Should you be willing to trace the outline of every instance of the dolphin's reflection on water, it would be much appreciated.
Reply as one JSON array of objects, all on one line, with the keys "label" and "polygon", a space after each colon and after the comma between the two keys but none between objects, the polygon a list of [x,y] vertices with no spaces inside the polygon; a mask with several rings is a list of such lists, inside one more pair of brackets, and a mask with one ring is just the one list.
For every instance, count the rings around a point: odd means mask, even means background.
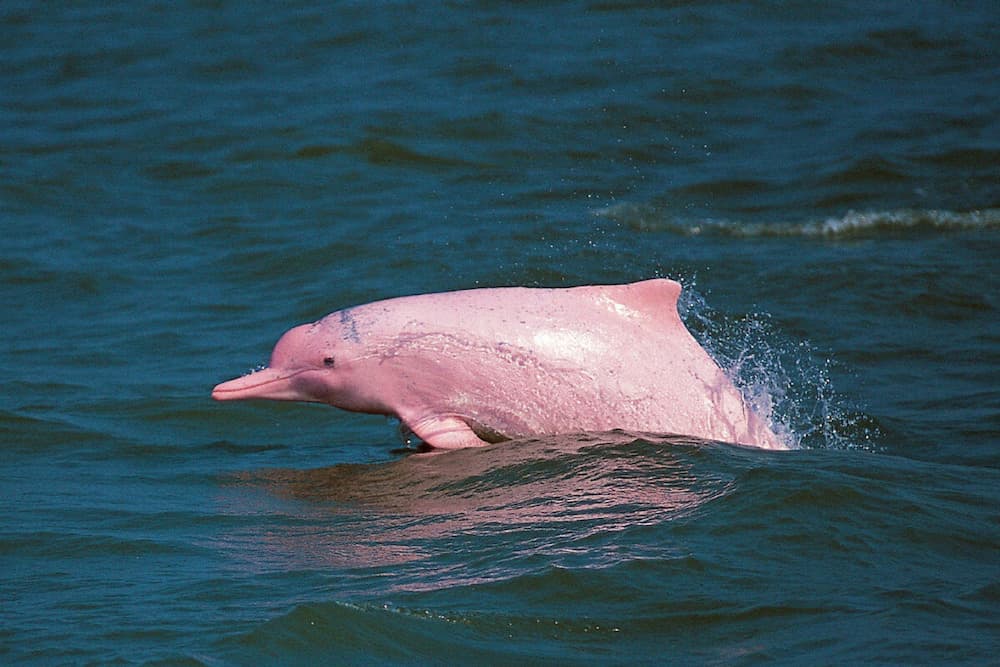
[{"label": "dolphin's reflection on water", "polygon": [[[422,575],[415,578],[399,577],[394,586],[408,588],[487,580],[501,575],[504,560],[544,556],[544,562],[583,555],[598,562],[600,552],[612,559],[614,551],[635,540],[616,540],[616,534],[669,522],[691,514],[708,501],[726,493],[732,479],[721,478],[718,467],[704,460],[707,452],[734,449],[689,438],[611,432],[506,442],[483,448],[437,453],[413,453],[392,461],[372,464],[344,464],[312,470],[268,470],[238,475],[232,487],[247,493],[264,492],[255,501],[264,521],[246,523],[239,539],[240,561],[254,569],[274,567],[364,569],[420,564]],[[275,504],[269,512],[267,497]],[[431,577],[428,568],[440,571]]]}]

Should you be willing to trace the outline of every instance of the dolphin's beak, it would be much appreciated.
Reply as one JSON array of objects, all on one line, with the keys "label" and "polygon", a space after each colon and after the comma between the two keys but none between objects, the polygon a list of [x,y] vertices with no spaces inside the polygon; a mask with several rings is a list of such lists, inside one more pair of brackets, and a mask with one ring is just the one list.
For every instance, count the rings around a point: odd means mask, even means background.
[{"label": "dolphin's beak", "polygon": [[269,368],[265,368],[241,377],[217,385],[212,392],[212,398],[220,401],[254,399],[287,400],[311,400],[293,387],[292,378],[304,371],[285,371]]}]

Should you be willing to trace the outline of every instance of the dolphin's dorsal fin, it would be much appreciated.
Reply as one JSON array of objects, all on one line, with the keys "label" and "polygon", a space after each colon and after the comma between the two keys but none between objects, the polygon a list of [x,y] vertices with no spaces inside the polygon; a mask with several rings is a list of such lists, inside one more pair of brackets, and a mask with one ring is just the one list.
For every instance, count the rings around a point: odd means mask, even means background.
[{"label": "dolphin's dorsal fin", "polygon": [[661,308],[665,305],[676,306],[681,290],[681,285],[675,281],[663,278],[658,278],[629,284],[624,286],[628,298],[648,308]]},{"label": "dolphin's dorsal fin", "polygon": [[622,285],[596,286],[585,289],[597,290],[599,294],[611,300],[627,309],[649,317],[674,319],[678,318],[677,309],[677,303],[681,290],[681,285],[673,280],[662,278],[658,278]]}]

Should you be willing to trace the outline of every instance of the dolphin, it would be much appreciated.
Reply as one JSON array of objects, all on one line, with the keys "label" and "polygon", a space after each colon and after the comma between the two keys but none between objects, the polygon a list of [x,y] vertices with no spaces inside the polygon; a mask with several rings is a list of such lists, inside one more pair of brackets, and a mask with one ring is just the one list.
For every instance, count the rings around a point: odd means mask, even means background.
[{"label": "dolphin", "polygon": [[589,286],[556,289],[513,287],[476,289],[393,298],[336,311],[317,321],[292,328],[279,339],[266,368],[215,386],[211,397],[221,401],[251,399],[320,402],[351,411],[392,416],[432,448],[457,449],[537,436],[616,430],[683,435],[769,449],[788,449],[684,326],[676,308],[682,286],[669,279],[654,279],[630,284]]}]

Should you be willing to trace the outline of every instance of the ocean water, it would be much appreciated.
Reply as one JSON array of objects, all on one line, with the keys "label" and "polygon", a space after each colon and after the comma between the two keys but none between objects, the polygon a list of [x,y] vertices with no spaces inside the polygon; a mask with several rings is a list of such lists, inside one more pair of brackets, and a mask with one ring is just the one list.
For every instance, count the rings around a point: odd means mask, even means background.
[{"label": "ocean water", "polygon": [[[7,664],[995,664],[1000,646],[1000,55],[1000,9],[991,2],[825,2],[236,3],[231,1],[30,3],[11,0],[0,6],[0,272],[4,343],[0,358],[0,662]],[[658,275],[683,282],[682,314],[693,333],[797,448],[778,453],[650,433],[570,434],[431,456],[412,455],[389,420],[312,405],[212,403],[211,386],[263,363],[282,331],[343,307],[392,296],[485,286],[561,286],[635,281]]]}]

